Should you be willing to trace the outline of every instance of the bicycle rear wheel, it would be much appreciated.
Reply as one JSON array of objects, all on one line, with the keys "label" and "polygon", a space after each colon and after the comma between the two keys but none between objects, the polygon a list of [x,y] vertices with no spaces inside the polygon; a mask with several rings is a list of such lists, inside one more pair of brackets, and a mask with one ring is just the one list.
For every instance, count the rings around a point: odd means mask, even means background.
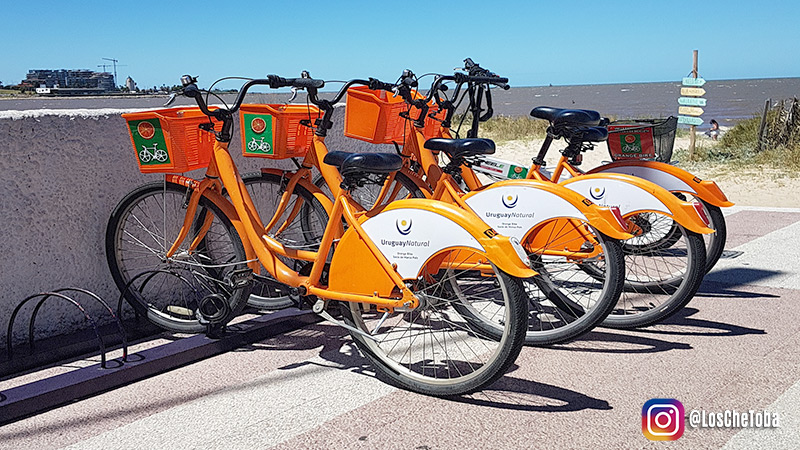
[{"label": "bicycle rear wheel", "polygon": [[[518,355],[524,342],[527,318],[527,308],[520,280],[512,277],[492,266],[492,276],[477,269],[454,264],[431,276],[420,277],[411,287],[420,301],[419,308],[406,310],[396,309],[393,314],[385,314],[376,310],[374,306],[357,303],[343,304],[342,312],[345,322],[370,335],[372,339],[351,331],[351,336],[376,369],[379,377],[399,387],[427,395],[440,396],[460,395],[481,389],[502,376]],[[455,263],[472,259],[474,251],[453,250],[449,259]],[[497,335],[484,333],[485,323],[491,323],[502,332]]]},{"label": "bicycle rear wheel", "polygon": [[[328,215],[321,203],[305,188],[298,183],[289,199],[285,210],[268,234],[289,248],[316,251],[322,239],[328,219]],[[269,223],[277,211],[279,203],[286,189],[289,179],[273,173],[251,173],[241,177],[265,226]],[[264,268],[256,277],[248,302],[249,306],[265,310],[276,310],[296,305],[289,296],[288,287],[274,279]],[[283,262],[296,271],[301,271],[307,262],[280,257]]]},{"label": "bicycle rear wheel", "polygon": [[[625,279],[625,263],[620,242],[602,234],[586,223],[562,219],[546,224],[539,232],[540,237],[535,248],[527,243],[533,268],[540,274],[524,282],[529,304],[528,331],[526,337],[526,345],[548,345],[567,342],[575,339],[590,331],[604,320],[616,305],[622,292]],[[532,235],[529,240],[538,238]],[[594,256],[586,257],[587,252]],[[567,250],[572,249],[571,255]]]},{"label": "bicycle rear wheel", "polygon": [[631,328],[647,326],[658,322],[676,313],[686,305],[696,293],[705,275],[705,244],[701,235],[690,231],[675,222],[669,216],[650,212],[629,215],[625,218],[639,227],[639,234],[623,242],[622,250],[625,256],[626,272],[625,288],[616,307],[606,319],[602,325],[617,328]]},{"label": "bicycle rear wheel", "polygon": [[[106,229],[106,257],[113,279],[125,298],[135,311],[156,325],[169,331],[195,333],[207,330],[206,324],[201,322],[198,311],[204,298],[213,298],[221,316],[214,321],[223,324],[230,320],[241,310],[249,293],[250,286],[235,288],[230,284],[233,272],[246,268],[246,256],[239,236],[228,218],[205,195],[201,198],[189,234],[173,257],[165,258],[166,251],[176,240],[186,214],[186,204],[192,191],[183,186],[164,181],[145,184],[131,192],[120,202],[112,213]],[[201,238],[196,248],[190,251],[190,245],[199,235]],[[204,234],[202,224],[211,220],[209,229]]]}]

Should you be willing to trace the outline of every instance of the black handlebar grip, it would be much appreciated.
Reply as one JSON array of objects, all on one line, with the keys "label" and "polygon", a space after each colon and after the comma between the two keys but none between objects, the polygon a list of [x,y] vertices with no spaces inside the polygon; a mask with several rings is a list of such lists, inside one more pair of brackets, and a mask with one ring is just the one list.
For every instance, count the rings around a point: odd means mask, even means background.
[{"label": "black handlebar grip", "polygon": [[379,90],[392,91],[395,87],[393,84],[387,83],[377,79],[373,78],[369,78],[369,82],[368,87],[371,90]]},{"label": "black handlebar grip", "polygon": [[288,86],[299,88],[314,88],[318,89],[324,87],[324,80],[319,79],[307,78],[294,78],[285,80],[289,83]]},{"label": "black handlebar grip", "polygon": [[183,93],[185,96],[193,98],[197,98],[201,93],[198,87],[194,84],[189,84],[184,88]]}]

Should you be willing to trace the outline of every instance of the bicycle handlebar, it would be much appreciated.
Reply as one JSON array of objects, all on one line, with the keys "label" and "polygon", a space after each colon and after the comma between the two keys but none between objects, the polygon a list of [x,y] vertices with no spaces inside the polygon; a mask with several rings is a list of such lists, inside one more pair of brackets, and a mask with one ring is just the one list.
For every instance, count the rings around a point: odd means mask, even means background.
[{"label": "bicycle handlebar", "polygon": [[231,114],[235,112],[240,108],[249,89],[254,86],[259,85],[267,85],[274,89],[285,87],[291,87],[301,89],[306,89],[310,92],[318,89],[324,87],[324,81],[319,79],[314,79],[309,77],[295,78],[285,78],[274,75],[269,75],[264,79],[256,79],[250,80],[243,85],[238,94],[233,106],[228,109],[219,109],[212,111],[209,110],[202,96],[202,91],[196,86],[196,78],[189,75],[184,75],[181,79],[184,88],[183,93],[185,96],[194,98],[203,113],[221,120],[225,114]]}]

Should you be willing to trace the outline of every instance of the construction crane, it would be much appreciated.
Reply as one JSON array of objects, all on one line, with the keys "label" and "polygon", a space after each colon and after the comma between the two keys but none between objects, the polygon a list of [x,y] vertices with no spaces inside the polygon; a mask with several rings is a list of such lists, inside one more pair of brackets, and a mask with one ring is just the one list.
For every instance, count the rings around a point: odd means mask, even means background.
[{"label": "construction crane", "polygon": [[[113,66],[114,83],[115,89],[117,85],[117,71],[116,69],[118,65],[118,60],[113,58],[100,58],[104,60],[110,61],[113,63],[111,64],[103,64],[102,66],[105,72],[105,67],[109,66]],[[125,65],[119,65],[120,67]],[[100,65],[97,66],[100,67]]]}]

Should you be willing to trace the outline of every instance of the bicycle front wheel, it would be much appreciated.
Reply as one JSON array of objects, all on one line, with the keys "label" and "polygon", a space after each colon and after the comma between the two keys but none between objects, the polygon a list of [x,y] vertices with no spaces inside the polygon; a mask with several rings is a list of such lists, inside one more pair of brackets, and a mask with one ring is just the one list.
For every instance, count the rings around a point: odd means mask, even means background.
[{"label": "bicycle front wheel", "polygon": [[203,299],[213,295],[221,316],[215,319],[222,325],[233,318],[242,308],[249,293],[249,286],[235,289],[231,284],[231,274],[237,270],[246,269],[246,256],[239,236],[228,218],[205,195],[201,199],[188,234],[172,257],[167,258],[166,253],[176,240],[186,215],[186,205],[192,192],[183,186],[164,181],[145,184],[131,192],[120,202],[112,213],[106,229],[106,256],[113,279],[125,298],[135,311],[163,329],[175,332],[197,333],[207,329],[197,313]]},{"label": "bicycle front wheel", "polygon": [[[342,310],[345,321],[371,337],[351,332],[352,337],[367,358],[373,363],[379,377],[399,387],[427,395],[440,396],[460,395],[482,389],[504,374],[517,357],[524,342],[527,319],[527,307],[520,280],[512,277],[493,266],[491,275],[482,269],[468,267],[474,252],[453,250],[449,258],[450,264],[433,275],[421,277],[413,282],[411,287],[420,301],[419,307],[405,310],[397,309],[391,314],[379,312],[374,306],[357,303],[344,304]],[[498,336],[484,331],[487,321],[501,331]]]}]

